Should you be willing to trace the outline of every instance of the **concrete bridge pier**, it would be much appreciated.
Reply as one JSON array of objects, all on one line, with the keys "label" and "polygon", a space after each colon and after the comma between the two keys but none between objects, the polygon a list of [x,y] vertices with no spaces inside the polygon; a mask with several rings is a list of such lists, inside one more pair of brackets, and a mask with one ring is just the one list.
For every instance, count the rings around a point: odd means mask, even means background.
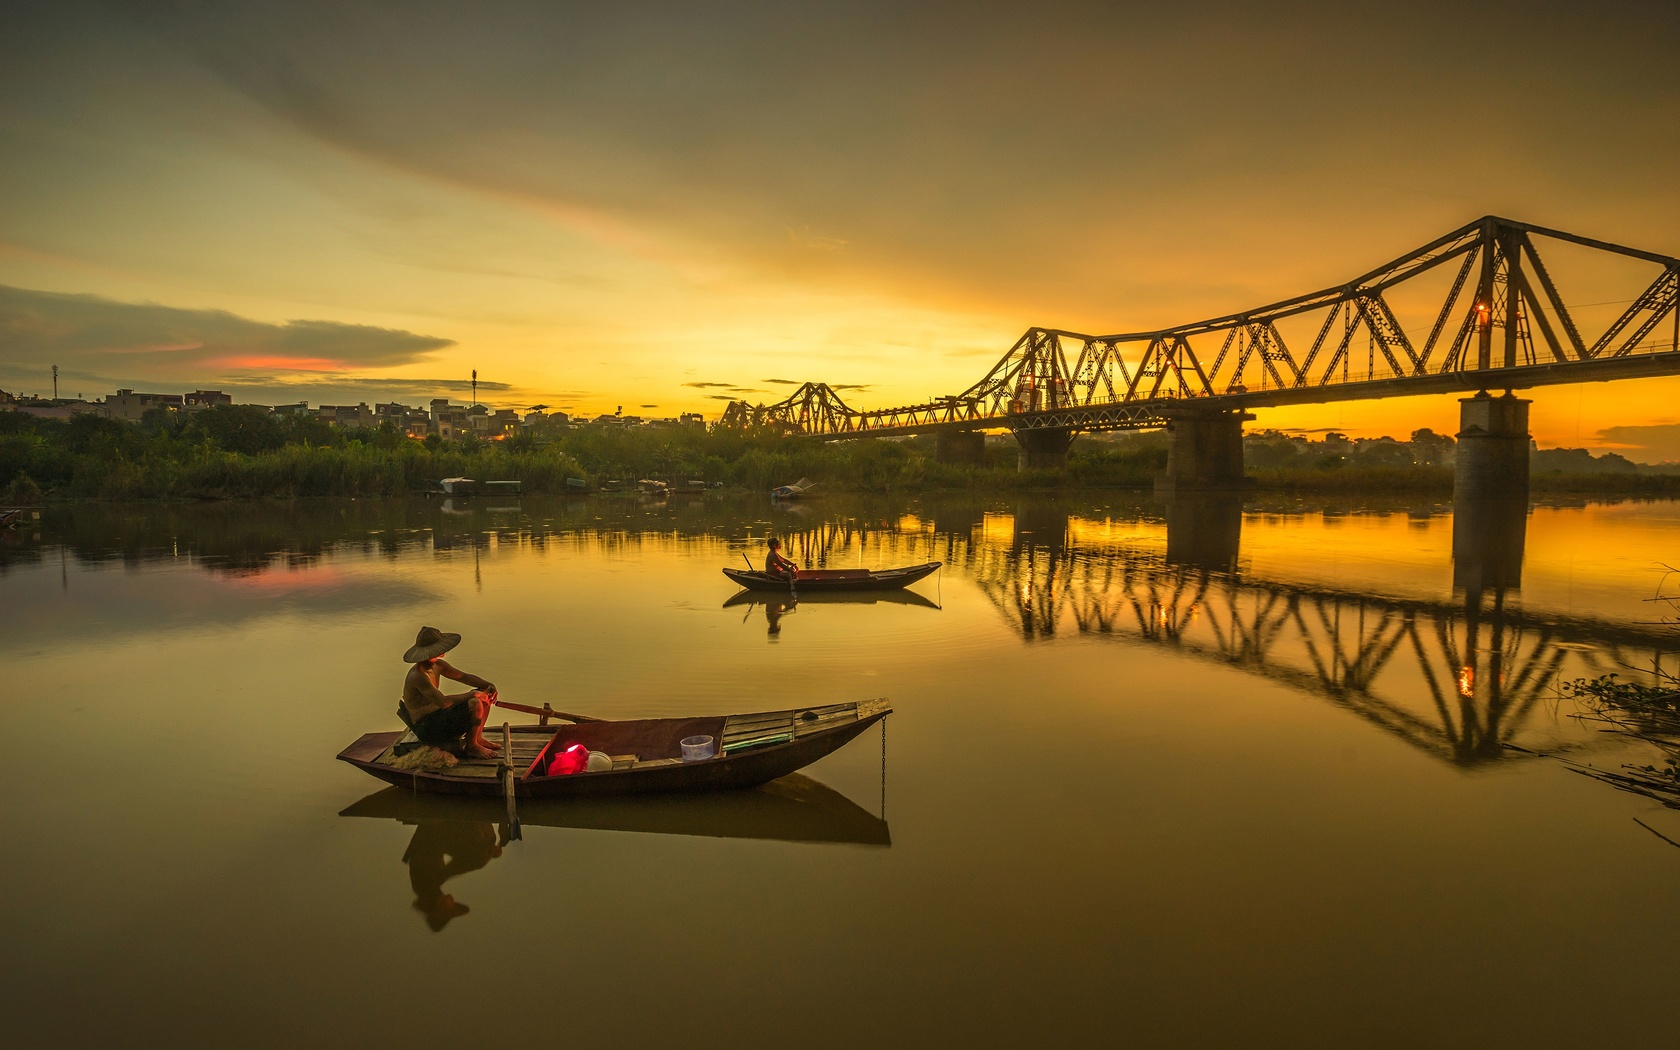
[{"label": "concrete bridge pier", "polygon": [[1168,425],[1169,441],[1166,473],[1156,478],[1154,489],[1158,495],[1171,496],[1180,492],[1215,491],[1238,491],[1253,484],[1243,473],[1242,423],[1255,419],[1252,414],[1239,411],[1186,413],[1172,418]]},{"label": "concrete bridge pier", "polygon": [[1494,398],[1484,391],[1461,401],[1461,424],[1457,439],[1453,508],[1454,587],[1471,593],[1520,587],[1529,502],[1529,451],[1528,414],[1530,402],[1508,393]]},{"label": "concrete bridge pier", "polygon": [[979,431],[942,430],[937,433],[935,440],[935,460],[940,463],[978,465],[984,463],[984,434]]},{"label": "concrete bridge pier", "polygon": [[1466,499],[1526,499],[1528,495],[1530,435],[1527,430],[1530,400],[1515,397],[1510,391],[1496,399],[1483,390],[1473,397],[1461,399],[1461,421],[1457,440],[1454,491],[1455,505]]},{"label": "concrete bridge pier", "polygon": [[1065,468],[1069,448],[1074,437],[1074,431],[1070,429],[1052,428],[1017,429],[1013,433],[1019,445],[1018,469],[1023,471],[1031,469],[1048,469],[1059,470]]}]

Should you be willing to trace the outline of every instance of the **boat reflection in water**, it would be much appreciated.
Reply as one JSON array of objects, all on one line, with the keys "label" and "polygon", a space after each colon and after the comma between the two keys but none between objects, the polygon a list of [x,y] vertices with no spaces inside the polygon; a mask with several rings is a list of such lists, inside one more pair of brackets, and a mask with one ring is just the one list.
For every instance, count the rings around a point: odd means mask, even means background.
[{"label": "boat reflection in water", "polygon": [[[518,814],[522,829],[547,828],[891,847],[888,823],[839,792],[797,772],[752,790],[703,794],[521,802]],[[373,793],[341,811],[340,816],[396,820],[416,828],[402,859],[408,867],[415,908],[435,932],[470,909],[443,889],[447,881],[483,868],[502,855],[508,840],[502,801],[418,794],[395,786]]]},{"label": "boat reflection in water", "polygon": [[780,633],[782,616],[797,610],[798,605],[841,605],[893,604],[941,610],[940,604],[915,592],[907,590],[810,592],[793,595],[774,595],[742,589],[723,603],[723,608],[747,607],[746,620],[757,605],[764,608],[768,636],[773,642]]}]

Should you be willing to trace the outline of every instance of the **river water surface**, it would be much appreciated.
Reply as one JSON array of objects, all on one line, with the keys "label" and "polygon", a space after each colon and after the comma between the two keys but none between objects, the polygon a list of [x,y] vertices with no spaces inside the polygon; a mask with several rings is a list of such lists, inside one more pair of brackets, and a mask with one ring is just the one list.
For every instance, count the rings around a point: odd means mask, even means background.
[{"label": "river water surface", "polygon": [[[1110,1044],[1212,1046],[1572,1046],[1668,1042],[1680,956],[1680,847],[1680,814],[1582,776],[1532,750],[1612,769],[1656,755],[1581,721],[1558,680],[1674,667],[1680,636],[1656,624],[1663,563],[1680,560],[1680,506],[1668,502],[1536,507],[1455,546],[1449,507],[1248,501],[1247,506],[1163,508],[1143,497],[822,499],[785,508],[715,495],[652,505],[628,498],[54,507],[0,539],[8,740],[0,771],[0,1003],[5,1046],[431,1046],[447,1044],[829,1046]],[[765,710],[887,696],[896,710],[886,725],[770,790],[708,798],[526,806],[524,840],[501,845],[493,807],[422,805],[332,758],[361,733],[394,728],[403,654],[421,623],[466,635],[451,661],[495,681],[505,699],[612,717]],[[795,560],[834,567],[946,563],[899,600],[740,599],[718,568],[760,559],[767,534],[787,535]]]}]

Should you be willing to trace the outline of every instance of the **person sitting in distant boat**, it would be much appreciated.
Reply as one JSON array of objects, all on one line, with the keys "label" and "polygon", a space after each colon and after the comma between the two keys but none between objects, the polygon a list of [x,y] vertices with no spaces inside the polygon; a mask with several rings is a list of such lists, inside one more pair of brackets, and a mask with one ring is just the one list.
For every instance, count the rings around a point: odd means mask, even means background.
[{"label": "person sitting in distant boat", "polygon": [[[399,712],[421,742],[435,747],[481,758],[494,758],[498,748],[484,738],[482,730],[496,696],[496,688],[490,681],[455,668],[440,657],[461,642],[461,634],[443,632],[428,626],[420,628],[415,643],[404,655],[403,661],[412,665],[406,675]],[[439,688],[440,679],[445,677],[475,687],[472,692],[446,696]]]},{"label": "person sitting in distant boat", "polygon": [[768,550],[765,557],[765,572],[770,575],[791,580],[797,575],[798,566],[781,554],[781,541],[773,536],[768,542]]}]

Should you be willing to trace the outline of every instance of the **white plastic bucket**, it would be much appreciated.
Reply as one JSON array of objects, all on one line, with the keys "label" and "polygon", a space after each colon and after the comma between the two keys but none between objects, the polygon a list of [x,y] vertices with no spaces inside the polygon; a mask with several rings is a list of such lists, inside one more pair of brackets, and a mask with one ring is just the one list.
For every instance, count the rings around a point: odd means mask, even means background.
[{"label": "white plastic bucket", "polygon": [[703,760],[712,758],[714,754],[714,738],[708,735],[698,735],[682,739],[680,743],[683,762],[689,762]]}]

